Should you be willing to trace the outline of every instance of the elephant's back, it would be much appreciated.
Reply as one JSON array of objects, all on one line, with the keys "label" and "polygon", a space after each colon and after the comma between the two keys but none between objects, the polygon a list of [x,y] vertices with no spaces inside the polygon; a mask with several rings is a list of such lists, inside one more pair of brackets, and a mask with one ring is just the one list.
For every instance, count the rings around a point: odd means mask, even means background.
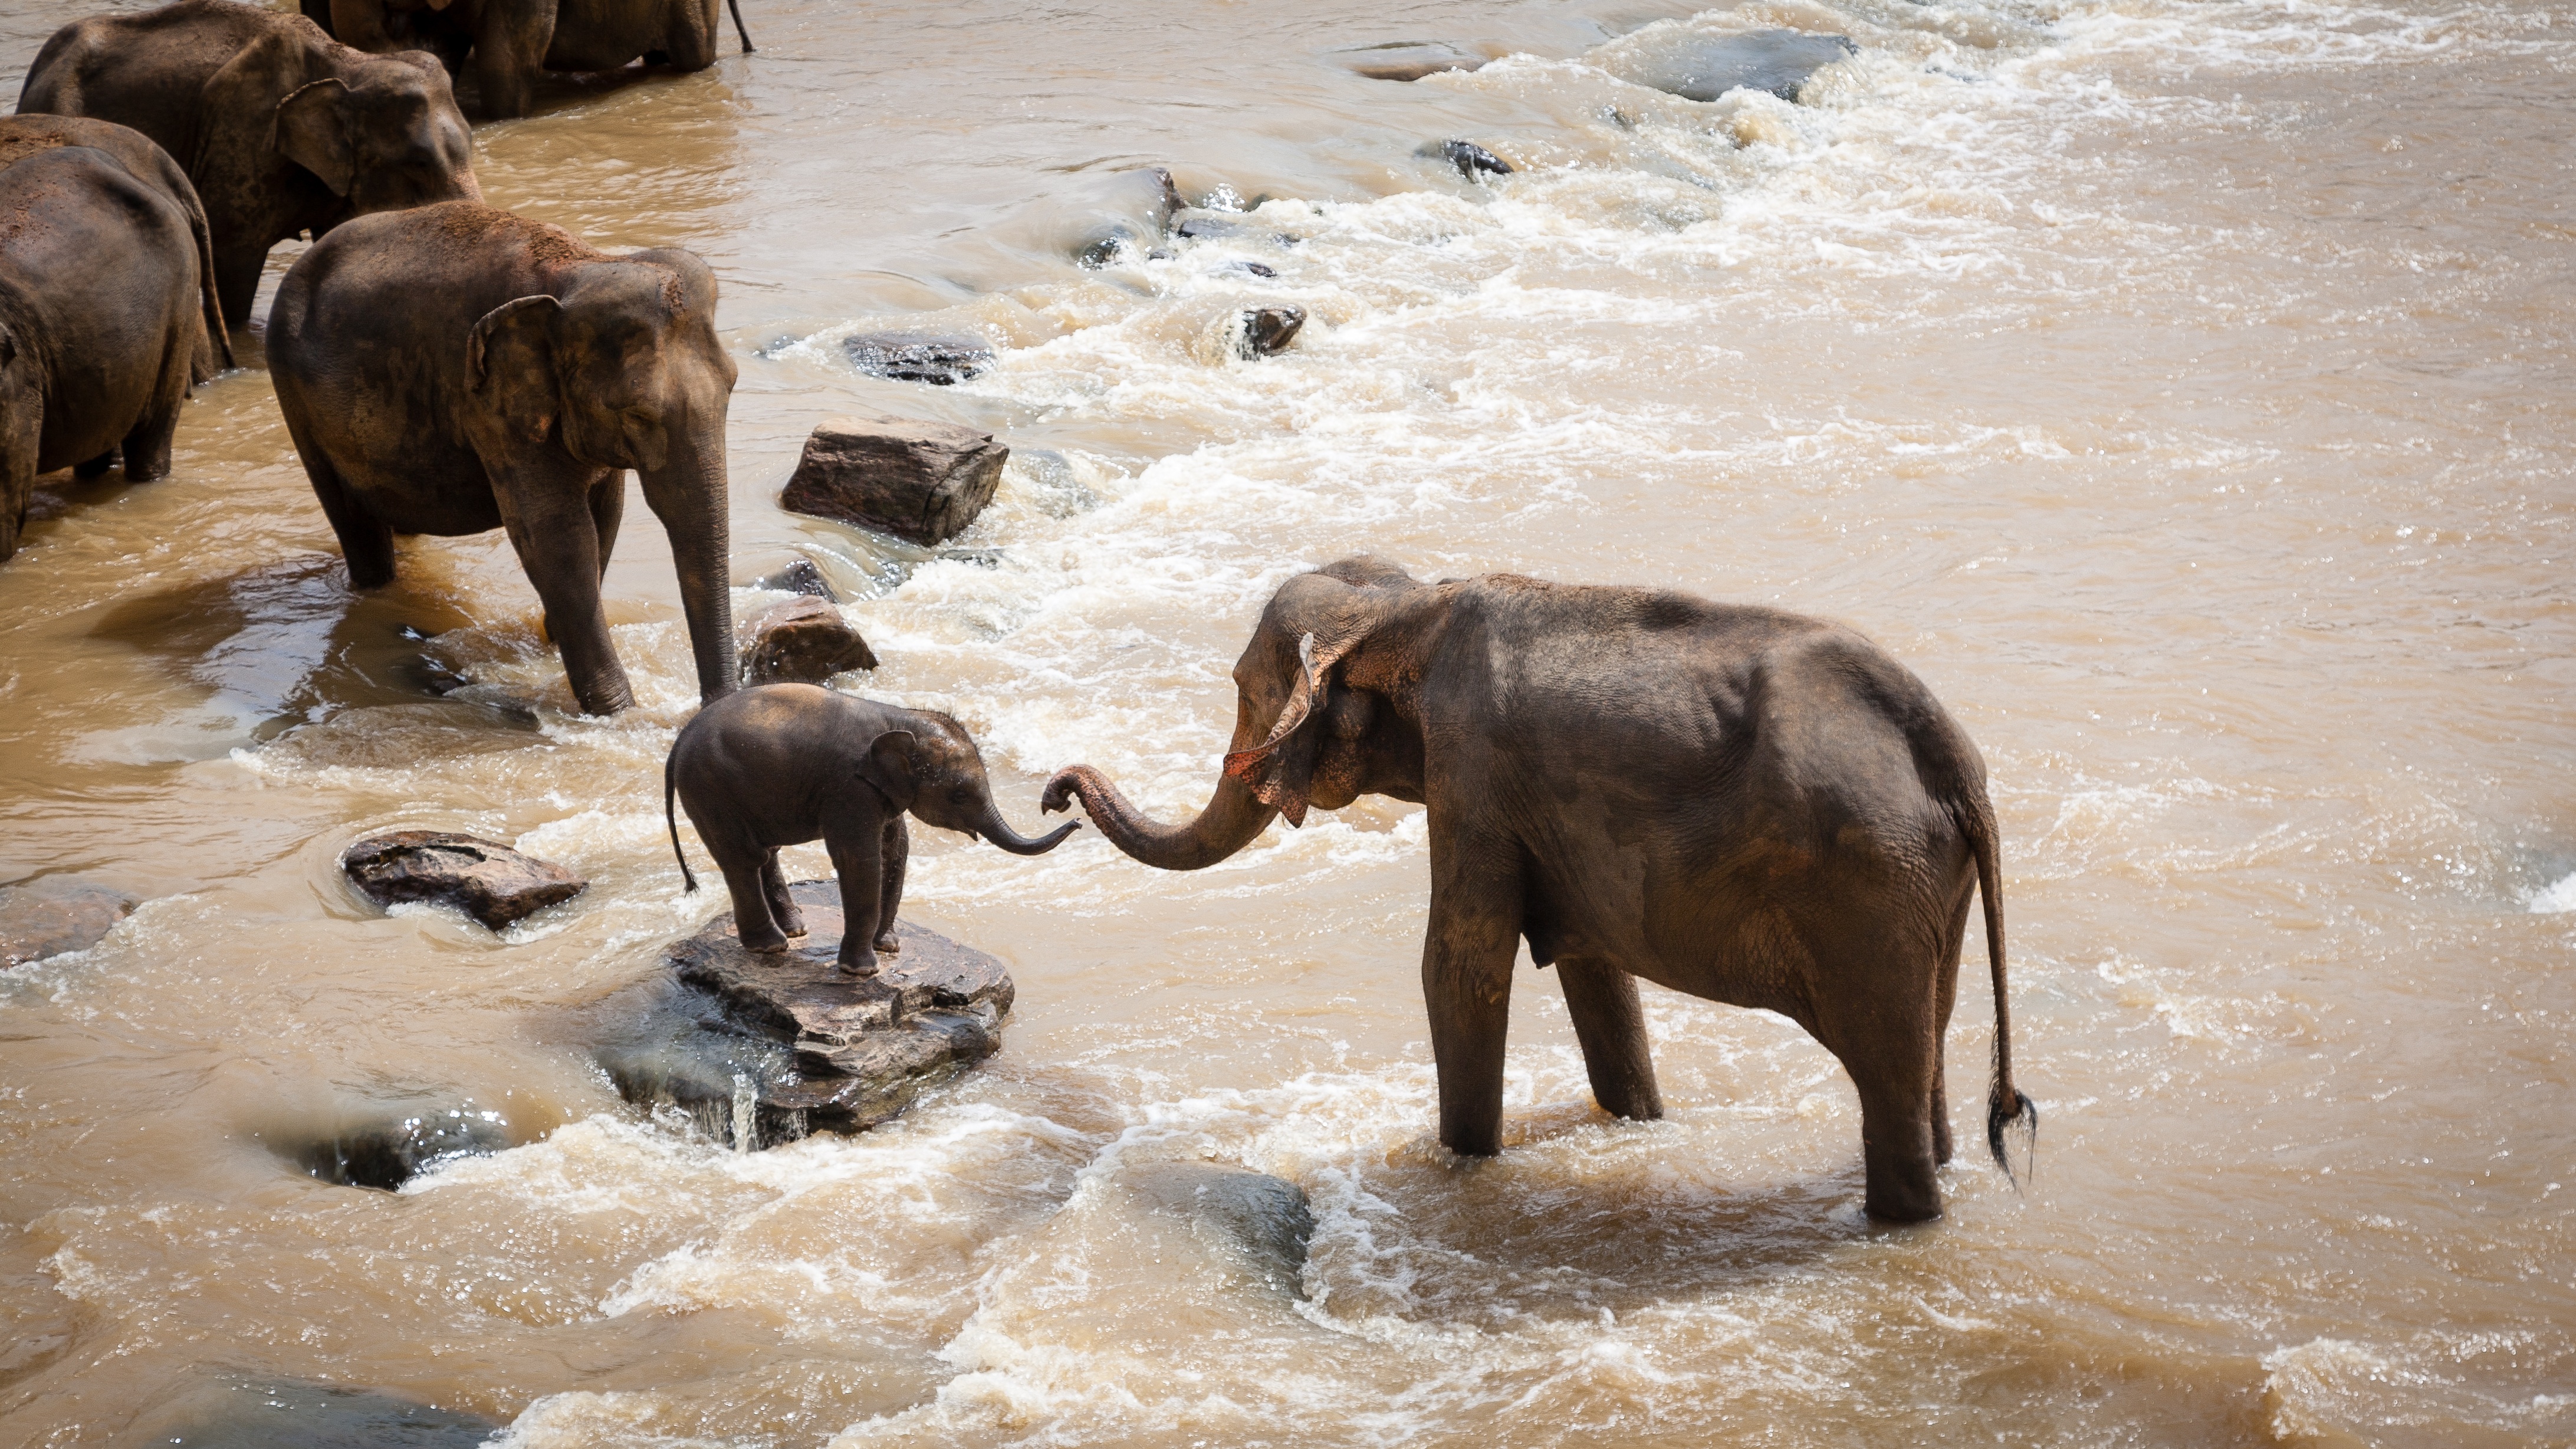
[{"label": "elephant's back", "polygon": [[20,110],[92,117],[125,126],[142,133],[185,165],[198,146],[200,96],[209,79],[270,28],[271,14],[253,6],[221,0],[186,0],[180,4],[135,15],[89,17],[62,27],[40,51],[22,88]]}]

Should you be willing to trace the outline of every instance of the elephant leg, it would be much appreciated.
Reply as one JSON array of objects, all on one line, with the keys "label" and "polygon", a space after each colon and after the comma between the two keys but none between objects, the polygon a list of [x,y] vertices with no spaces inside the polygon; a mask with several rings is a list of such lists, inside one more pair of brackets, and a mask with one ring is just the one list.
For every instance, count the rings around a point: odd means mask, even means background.
[{"label": "elephant leg", "polygon": [[153,396],[138,424],[121,440],[120,449],[127,482],[154,481],[170,472],[172,446],[181,413],[192,386],[194,342],[168,347]]},{"label": "elephant leg", "polygon": [[563,465],[547,462],[489,469],[508,535],[544,606],[547,631],[560,650],[568,681],[584,713],[595,716],[613,715],[633,704],[632,692],[611,640],[600,593],[601,570],[588,502],[593,479],[570,476]]},{"label": "elephant leg", "polygon": [[111,448],[106,452],[75,464],[72,471],[75,480],[84,482],[91,481],[103,476],[115,467],[119,458],[118,450]]},{"label": "elephant leg", "polygon": [[785,936],[791,940],[804,938],[808,933],[799,909],[783,879],[775,848],[764,851],[761,869],[762,884],[772,917]]},{"label": "elephant leg", "polygon": [[589,509],[597,541],[599,572],[603,582],[610,560],[610,556],[620,529],[626,494],[627,473],[623,470],[615,470],[593,487],[589,500]]},{"label": "elephant leg", "polygon": [[880,854],[883,878],[878,926],[873,945],[879,953],[892,954],[901,951],[896,931],[897,915],[904,887],[909,851],[909,834],[905,816],[898,812],[888,820],[882,832]]},{"label": "elephant leg", "polygon": [[1490,1156],[1499,1152],[1505,1052],[1511,974],[1519,944],[1522,899],[1517,844],[1458,840],[1452,832],[1435,831],[1432,844],[1433,886],[1422,963],[1422,977],[1439,1088],[1441,1142],[1460,1156]]},{"label": "elephant leg", "polygon": [[216,286],[223,319],[229,329],[239,330],[247,326],[269,248],[268,242],[216,248],[214,256]]},{"label": "elephant leg", "polygon": [[556,23],[556,0],[487,0],[481,8],[471,60],[483,114],[488,119],[506,119],[526,116],[532,108],[535,80],[542,71]]},{"label": "elephant leg", "polygon": [[882,845],[885,830],[880,811],[871,805],[843,802],[827,807],[823,837],[834,864],[844,911],[845,931],[837,956],[838,969],[854,975],[871,976],[878,970],[874,943],[880,928],[878,917],[883,894]]},{"label": "elephant leg", "polygon": [[745,949],[760,954],[784,953],[789,943],[772,916],[763,877],[762,852],[756,845],[746,849],[742,842],[729,842],[728,848],[718,850],[708,832],[701,828],[701,837],[716,855],[733,904],[737,937]]},{"label": "elephant leg", "polygon": [[1932,1109],[1937,1044],[1933,1028],[1933,962],[1924,962],[1920,973],[1834,967],[1834,955],[1820,961],[1821,979],[1838,984],[1838,993],[1816,1002],[1820,1016],[1810,1029],[1840,1061],[1856,1086],[1861,1108],[1866,1181],[1866,1209],[1873,1218],[1899,1222],[1925,1221],[1941,1216]]},{"label": "elephant leg", "polygon": [[396,575],[392,531],[351,492],[300,421],[296,409],[285,409],[290,436],[316,497],[341,546],[352,588],[371,589],[389,584]]},{"label": "elephant leg", "polygon": [[1648,1037],[1635,976],[1607,962],[1560,960],[1556,966],[1596,1099],[1603,1109],[1623,1118],[1658,1120],[1665,1114],[1653,1070]]}]

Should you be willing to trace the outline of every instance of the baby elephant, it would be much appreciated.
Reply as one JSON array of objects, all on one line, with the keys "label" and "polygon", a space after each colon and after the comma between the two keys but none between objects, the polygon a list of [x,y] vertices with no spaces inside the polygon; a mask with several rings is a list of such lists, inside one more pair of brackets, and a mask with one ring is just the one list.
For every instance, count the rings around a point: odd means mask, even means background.
[{"label": "baby elephant", "polygon": [[894,927],[908,853],[907,811],[934,825],[983,838],[1015,854],[1036,855],[1050,850],[1075,828],[1071,822],[1034,841],[1012,830],[993,803],[980,754],[968,733],[945,714],[902,709],[806,684],[776,684],[745,689],[709,703],[680,731],[666,765],[666,816],[688,888],[698,888],[681,849],[671,802],[676,791],[726,877],[741,943],[753,952],[778,953],[806,932],[777,865],[777,848],[822,839],[827,844],[842,893],[847,929],[837,957],[839,969],[863,976],[875,973],[874,951],[896,951]]}]

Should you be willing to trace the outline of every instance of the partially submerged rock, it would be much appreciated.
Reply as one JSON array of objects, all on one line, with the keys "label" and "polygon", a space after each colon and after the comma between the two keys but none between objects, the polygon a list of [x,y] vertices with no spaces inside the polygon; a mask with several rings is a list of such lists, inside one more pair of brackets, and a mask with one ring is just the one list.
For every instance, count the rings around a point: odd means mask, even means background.
[{"label": "partially submerged rock", "polygon": [[418,902],[454,906],[495,931],[581,893],[589,882],[571,871],[494,842],[459,833],[427,831],[402,831],[357,842],[342,856],[342,868],[360,889],[381,905]]},{"label": "partially submerged rock", "polygon": [[456,1158],[491,1154],[513,1146],[508,1125],[499,1112],[474,1108],[470,1103],[431,1105],[369,1121],[352,1122],[305,1140],[273,1143],[273,1149],[314,1178],[339,1185],[391,1191],[436,1164]]},{"label": "partially submerged rock", "polygon": [[1426,149],[1425,154],[1435,155],[1448,163],[1469,180],[1479,180],[1483,175],[1510,175],[1516,169],[1484,147],[1462,140],[1450,140]]},{"label": "partially submerged rock", "polygon": [[852,416],[830,419],[815,428],[779,501],[786,509],[873,528],[920,545],[936,545],[962,532],[991,500],[1010,452],[990,434],[949,423]]},{"label": "partially submerged rock", "polygon": [[1858,46],[1846,36],[1781,29],[1767,29],[1723,36],[1686,31],[1666,42],[1633,49],[1605,62],[1605,68],[1622,79],[1694,101],[1713,101],[1736,88],[1764,91],[1794,103],[1813,72],[1857,53]]},{"label": "partially submerged rock", "polygon": [[1301,239],[1293,235],[1226,217],[1216,216],[1201,216],[1185,219],[1175,228],[1174,235],[1185,240],[1245,239],[1286,246],[1294,245]]},{"label": "partially submerged rock", "polygon": [[90,948],[100,940],[139,905],[139,898],[103,884],[74,877],[51,877],[0,889],[0,969]]},{"label": "partially submerged rock", "polygon": [[1277,1291],[1303,1298],[1302,1272],[1315,1226],[1306,1193],[1294,1183],[1244,1168],[1205,1163],[1157,1162],[1122,1168],[1116,1181],[1155,1210],[1191,1221],[1220,1253],[1251,1270]]},{"label": "partially submerged rock", "polygon": [[950,385],[971,379],[990,369],[996,357],[991,345],[980,338],[962,335],[939,335],[903,332],[885,332],[853,336],[843,340],[844,352],[859,371],[890,380]]},{"label": "partially submerged rock", "polygon": [[809,559],[797,558],[770,574],[754,580],[751,587],[810,596],[837,603],[838,594],[816,564]]},{"label": "partially submerged rock", "polygon": [[[727,1066],[705,1074],[704,1092],[723,1092],[731,1124],[759,1124],[754,1133],[735,1126],[730,1134],[745,1149],[820,1130],[857,1131],[898,1115],[917,1098],[997,1050],[999,1025],[1014,999],[1014,985],[1000,961],[899,918],[900,954],[881,958],[877,975],[863,978],[840,973],[835,962],[843,926],[838,885],[819,879],[790,886],[810,934],[797,948],[779,956],[746,951],[734,935],[730,912],[668,951],[677,983],[712,1000],[736,1032],[788,1047],[792,1066],[764,1065],[755,1054],[729,1049]],[[628,1084],[638,1073],[607,1063],[629,1098],[691,1106],[683,1073],[665,1072],[660,1082]]]},{"label": "partially submerged rock", "polygon": [[1304,310],[1290,305],[1248,310],[1239,315],[1234,347],[1238,356],[1248,359],[1270,356],[1285,350],[1293,341],[1307,319]]},{"label": "partially submerged rock", "polygon": [[1072,249],[1076,262],[1089,269],[1111,265],[1126,253],[1146,254],[1168,232],[1174,215],[1184,205],[1171,172],[1164,167],[1147,167],[1107,176],[1090,185],[1087,203],[1098,215],[1083,228]]},{"label": "partially submerged rock", "polygon": [[741,666],[745,682],[753,685],[784,682],[822,683],[837,674],[851,670],[874,670],[879,662],[860,632],[847,621],[837,606],[823,598],[802,595],[770,605],[750,618],[742,627]]},{"label": "partially submerged rock", "polygon": [[1363,76],[1383,80],[1409,82],[1442,72],[1473,72],[1488,63],[1488,57],[1445,42],[1394,42],[1327,52],[1333,61]]},{"label": "partially submerged rock", "polygon": [[131,1428],[127,1442],[179,1446],[184,1449],[454,1449],[474,1449],[502,1430],[502,1424],[478,1415],[342,1385],[308,1381],[252,1379],[227,1375],[186,1383],[147,1408]]}]

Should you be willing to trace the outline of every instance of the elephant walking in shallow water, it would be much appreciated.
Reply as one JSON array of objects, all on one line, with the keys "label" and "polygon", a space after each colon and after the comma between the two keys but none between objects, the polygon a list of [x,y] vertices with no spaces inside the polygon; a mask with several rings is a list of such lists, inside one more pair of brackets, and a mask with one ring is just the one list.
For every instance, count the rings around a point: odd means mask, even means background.
[{"label": "elephant walking in shallow water", "polygon": [[726,419],[737,370],[714,331],[717,282],[702,260],[677,248],[609,256],[556,229],[467,201],[351,220],[301,257],[278,291],[267,340],[279,405],[316,495],[341,542],[353,587],[380,587],[394,577],[394,534],[463,535],[504,528],[544,606],[546,622],[582,710],[605,716],[633,702],[603,611],[600,584],[619,527],[629,469],[670,536],[702,700],[730,693],[738,679],[729,597]]},{"label": "elephant walking in shallow water", "polygon": [[1943,1051],[1971,897],[1983,893],[1997,1022],[1988,1142],[2008,1173],[2002,1132],[2037,1111],[2013,1085],[1995,823],[1977,750],[1913,674],[1854,632],[1818,620],[1654,590],[1563,586],[1507,574],[1424,586],[1383,560],[1354,557],[1290,580],[1275,594],[1233,672],[1240,696],[1233,742],[1213,798],[1195,820],[1175,828],[1144,818],[1096,769],[1076,764],[1051,778],[1041,804],[1059,811],[1077,795],[1094,824],[1127,855],[1170,870],[1202,869],[1242,849],[1271,822],[1377,793],[1427,805],[1432,892],[1421,970],[1439,1079],[1441,1141],[1461,1155],[1499,1150],[1507,1005],[1518,942],[1559,972],[1595,1094],[1605,1110],[1637,1119],[1662,1115],[1635,978],[1794,1019],[1841,1059],[1861,1097],[1869,1213],[1906,1222],[1940,1215],[1935,1166],[1951,1157]]}]

